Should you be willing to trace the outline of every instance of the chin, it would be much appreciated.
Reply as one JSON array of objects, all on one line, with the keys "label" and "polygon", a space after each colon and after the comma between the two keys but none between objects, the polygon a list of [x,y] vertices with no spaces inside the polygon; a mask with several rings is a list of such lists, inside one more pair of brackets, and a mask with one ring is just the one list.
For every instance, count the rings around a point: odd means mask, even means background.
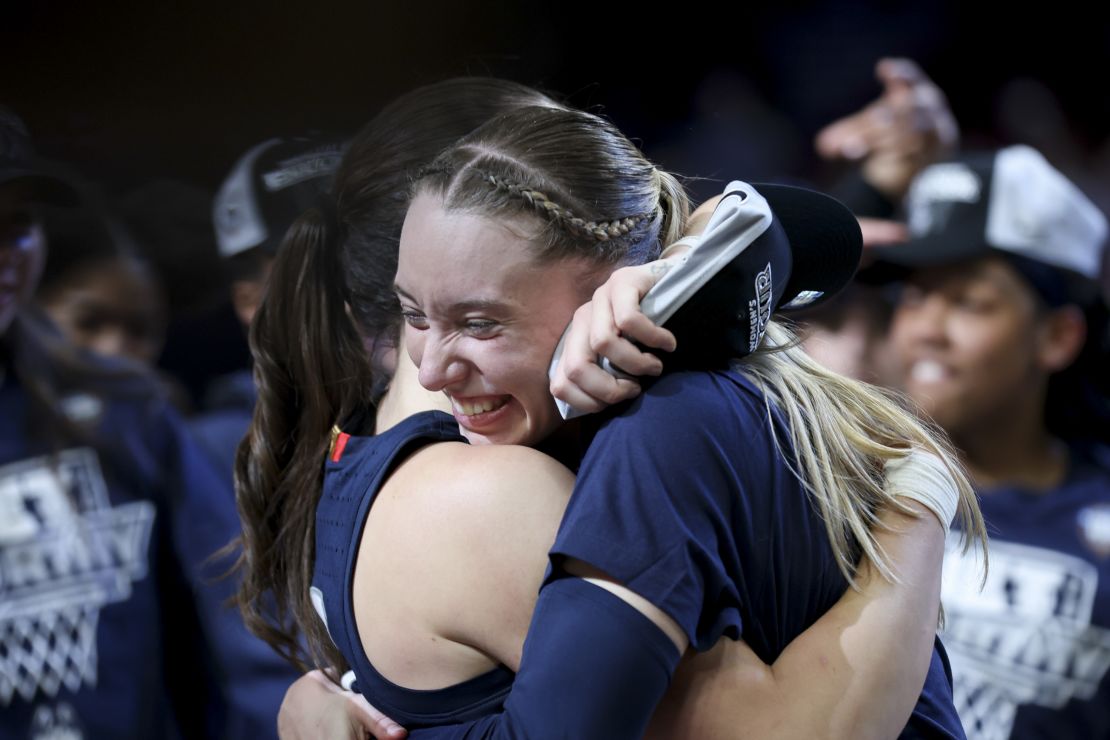
[{"label": "chin", "polygon": [[460,432],[468,441],[471,445],[498,445],[527,444],[520,435],[511,431],[497,432],[486,434],[470,431],[460,427]]},{"label": "chin", "polygon": [[951,401],[933,402],[925,399],[917,401],[928,419],[935,423],[948,434],[952,435],[953,431],[959,428],[963,421],[963,415],[959,409],[958,405]]}]

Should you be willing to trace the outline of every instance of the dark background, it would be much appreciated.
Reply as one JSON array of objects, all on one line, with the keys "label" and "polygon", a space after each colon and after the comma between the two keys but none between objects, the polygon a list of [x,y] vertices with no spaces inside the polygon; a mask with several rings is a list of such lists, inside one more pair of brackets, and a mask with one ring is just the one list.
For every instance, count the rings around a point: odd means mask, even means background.
[{"label": "dark background", "polygon": [[[1005,142],[1031,134],[1017,129],[1066,125],[1086,155],[1101,149],[1110,128],[1110,23],[1074,2],[1038,3],[1034,12],[1009,3],[993,11],[973,3],[844,1],[729,4],[727,12],[684,3],[657,6],[572,3],[358,2],[323,4],[260,3],[119,5],[44,0],[21,4],[4,3],[0,24],[3,100],[26,118],[42,152],[70,162],[118,188],[157,176],[171,176],[215,188],[231,162],[252,144],[274,134],[316,128],[349,134],[389,99],[421,83],[464,73],[493,74],[547,87],[581,106],[598,108],[662,158],[687,146],[693,126],[765,105],[774,119],[771,137],[805,145],[820,125],[863,104],[878,92],[871,69],[882,54],[916,58],[948,94],[969,142]],[[739,126],[732,146],[764,165],[766,143],[743,136],[761,129]],[[781,162],[786,174],[810,173],[811,155],[804,145]],[[663,163],[682,171],[684,161]]]}]

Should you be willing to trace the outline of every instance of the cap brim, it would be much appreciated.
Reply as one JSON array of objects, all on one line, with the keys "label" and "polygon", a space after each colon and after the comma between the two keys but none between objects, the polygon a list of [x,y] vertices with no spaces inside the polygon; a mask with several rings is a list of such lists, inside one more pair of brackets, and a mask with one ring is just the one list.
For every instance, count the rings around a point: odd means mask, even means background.
[{"label": "cap brim", "polygon": [[17,165],[7,165],[0,168],[0,185],[17,183],[24,188],[29,198],[36,202],[60,206],[72,206],[79,203],[80,199],[77,189],[47,169],[21,163]]},{"label": "cap brim", "polygon": [[851,281],[859,265],[863,247],[861,230],[858,221],[848,208],[834,198],[819,192],[798,187],[754,182],[754,187],[767,201],[790,242],[792,258],[791,274],[777,310],[793,310],[813,307],[831,298]]},{"label": "cap brim", "polygon": [[952,235],[935,234],[912,239],[903,243],[870,248],[866,251],[875,261],[906,268],[918,268],[956,263],[988,254],[994,251],[982,240],[962,238]]}]

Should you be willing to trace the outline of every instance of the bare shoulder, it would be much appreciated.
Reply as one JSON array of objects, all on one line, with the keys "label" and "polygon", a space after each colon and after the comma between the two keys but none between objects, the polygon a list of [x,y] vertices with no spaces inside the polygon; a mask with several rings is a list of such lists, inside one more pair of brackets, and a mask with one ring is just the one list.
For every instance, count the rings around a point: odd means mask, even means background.
[{"label": "bare shoulder", "polygon": [[423,448],[404,460],[381,490],[365,530],[360,556],[377,565],[366,577],[376,579],[375,593],[396,593],[391,602],[416,602],[427,631],[458,644],[467,645],[507,665],[515,667],[551,547],[574,483],[573,475],[561,464],[532,449],[507,446],[471,446],[461,443],[440,443]]},{"label": "bare shoulder", "polygon": [[476,526],[485,531],[498,523],[505,524],[534,517],[547,518],[555,511],[560,518],[574,483],[574,476],[564,466],[546,455],[530,448],[517,446],[473,446],[462,443],[442,443],[423,448],[404,461],[383,488],[382,496],[406,498],[413,514],[419,512],[427,525],[427,517],[443,521],[456,531]]},{"label": "bare shoulder", "polygon": [[544,454],[528,448],[512,446],[472,446],[461,443],[442,443],[424,447],[403,461],[386,482],[375,501],[367,528],[374,530],[375,549],[389,549],[395,557],[404,553],[410,564],[473,573],[502,570],[509,561],[540,563],[540,571],[563,515],[575,478],[566,468]]}]

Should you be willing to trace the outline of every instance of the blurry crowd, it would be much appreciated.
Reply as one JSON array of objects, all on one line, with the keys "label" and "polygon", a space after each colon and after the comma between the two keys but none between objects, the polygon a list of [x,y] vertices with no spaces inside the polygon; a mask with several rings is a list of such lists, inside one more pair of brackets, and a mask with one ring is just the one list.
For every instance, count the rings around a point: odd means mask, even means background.
[{"label": "blurry crowd", "polygon": [[[251,419],[255,394],[246,348],[249,329],[285,232],[301,212],[321,202],[343,157],[344,141],[308,133],[260,142],[231,164],[216,194],[165,181],[119,197],[37,155],[17,111],[0,109],[0,738],[273,737],[281,697],[299,673],[248,632],[229,600],[235,589],[237,517],[233,479],[235,453]],[[1086,169],[1062,138],[1038,129],[1025,143],[983,151],[962,146],[958,121],[940,89],[909,60],[887,59],[876,67],[882,94],[867,107],[824,128],[813,143],[820,157],[842,163],[843,177],[828,189],[859,216],[867,249],[854,286],[804,321],[807,351],[831,368],[905,394],[908,413],[920,413],[948,434],[976,484],[991,539],[987,580],[954,533],[945,563],[943,639],[952,658],[957,707],[969,737],[1110,737],[1110,339],[1107,322],[1106,217],[1093,200]],[[709,139],[724,161],[745,161],[725,134],[710,131],[691,151],[704,160]],[[197,322],[197,294],[224,311]],[[206,261],[197,244],[215,240],[219,263]],[[682,173],[681,142],[671,146],[671,167]],[[720,169],[692,160],[690,170]],[[728,99],[704,102],[731,111]]]}]

